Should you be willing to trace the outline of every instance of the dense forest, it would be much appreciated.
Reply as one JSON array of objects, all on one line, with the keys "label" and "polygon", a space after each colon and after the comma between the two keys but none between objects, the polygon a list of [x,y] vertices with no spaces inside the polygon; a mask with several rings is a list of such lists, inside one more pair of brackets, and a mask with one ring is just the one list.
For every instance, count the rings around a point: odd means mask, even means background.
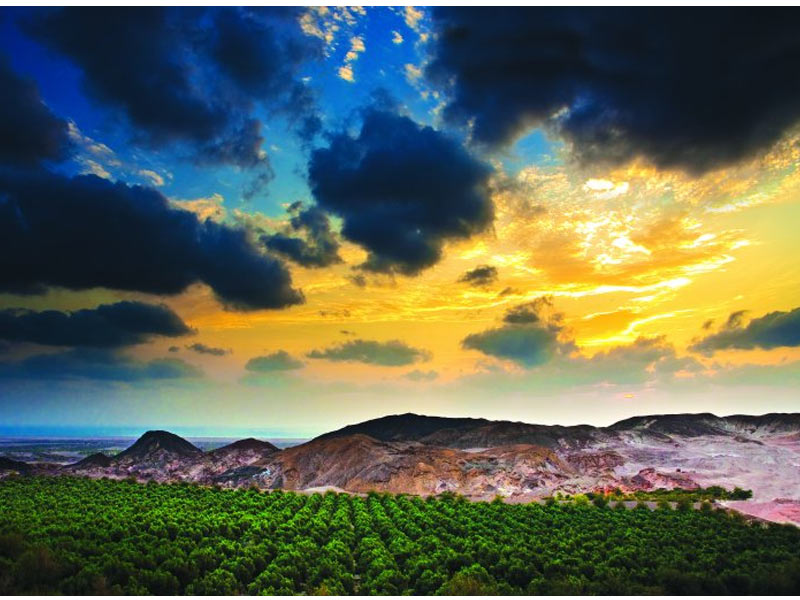
[{"label": "dense forest", "polygon": [[212,489],[188,484],[155,484],[74,478],[18,477],[0,481],[0,594],[646,594],[776,594],[800,592],[800,529],[787,525],[748,524],[742,518],[705,505],[694,511],[689,505],[627,508],[621,503],[575,501],[538,504],[472,503],[453,495],[428,498],[374,494],[362,497],[331,493],[308,495],[278,491]]}]

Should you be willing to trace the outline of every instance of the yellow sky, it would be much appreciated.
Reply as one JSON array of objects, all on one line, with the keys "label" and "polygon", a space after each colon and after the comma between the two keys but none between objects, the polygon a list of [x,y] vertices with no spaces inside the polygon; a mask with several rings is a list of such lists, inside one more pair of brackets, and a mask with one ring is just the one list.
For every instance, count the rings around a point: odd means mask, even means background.
[{"label": "yellow sky", "polygon": [[[799,303],[800,259],[796,251],[796,225],[800,212],[797,138],[792,136],[760,160],[693,178],[678,172],[662,172],[638,164],[604,173],[587,173],[573,167],[527,168],[514,177],[500,174],[495,180],[496,223],[488,233],[447,247],[443,261],[416,277],[367,276],[367,286],[358,288],[349,278],[365,253],[349,243],[341,251],[346,264],[320,270],[293,267],[293,278],[306,295],[306,304],[286,310],[245,313],[223,311],[207,290],[198,287],[169,302],[199,332],[199,341],[235,351],[225,359],[207,360],[207,368],[233,378],[249,357],[280,349],[298,355],[355,337],[382,341],[396,339],[432,352],[431,361],[405,369],[310,360],[308,376],[356,376],[371,379],[396,376],[413,368],[434,369],[446,380],[473,371],[486,357],[459,346],[464,336],[493,326],[507,308],[544,295],[552,296],[578,346],[587,354],[634,341],[639,336],[664,336],[682,353],[708,319],[721,324],[733,310],[748,310],[753,318],[774,310],[790,310]],[[498,281],[478,288],[457,281],[464,272],[484,263],[498,268]],[[732,360],[778,361],[798,355],[794,349],[732,353]]]},{"label": "yellow sky", "polygon": [[[416,277],[366,275],[366,286],[353,284],[354,266],[364,261],[364,250],[345,242],[340,252],[345,263],[320,270],[291,266],[294,284],[305,292],[306,304],[278,311],[235,312],[223,310],[208,288],[197,284],[178,297],[159,297],[102,290],[87,292],[51,291],[43,297],[4,297],[4,306],[75,309],[123,298],[165,302],[199,333],[190,339],[179,340],[181,358],[202,367],[210,381],[234,385],[242,380],[246,361],[281,349],[307,362],[301,376],[308,381],[398,385],[400,389],[425,390],[496,368],[519,372],[516,366],[460,346],[466,336],[498,326],[506,309],[543,296],[552,296],[554,310],[563,314],[564,336],[574,341],[582,357],[633,343],[639,337],[663,336],[680,357],[687,355],[691,341],[704,333],[703,324],[712,319],[711,328],[722,324],[733,311],[746,310],[751,318],[776,310],[790,310],[800,304],[800,257],[797,251],[797,224],[800,220],[800,137],[794,134],[756,161],[693,178],[678,172],[657,171],[640,163],[606,172],[588,172],[574,166],[528,167],[511,177],[500,170],[494,181],[495,225],[486,234],[446,246],[443,260]],[[399,368],[305,358],[309,351],[358,338],[378,341],[399,340],[430,353],[431,359]],[[711,357],[692,355],[705,365],[778,364],[800,360],[800,349],[779,348],[771,350],[723,351]],[[183,203],[183,207],[219,219],[245,218],[225,211],[221,197]],[[480,264],[497,267],[498,281],[478,288],[459,281],[461,275]],[[164,357],[175,340],[163,339],[133,349],[139,357]],[[184,346],[195,341],[232,351],[222,358],[186,352]],[[438,376],[411,382],[404,376],[416,370]],[[249,216],[273,224],[276,220]]]}]

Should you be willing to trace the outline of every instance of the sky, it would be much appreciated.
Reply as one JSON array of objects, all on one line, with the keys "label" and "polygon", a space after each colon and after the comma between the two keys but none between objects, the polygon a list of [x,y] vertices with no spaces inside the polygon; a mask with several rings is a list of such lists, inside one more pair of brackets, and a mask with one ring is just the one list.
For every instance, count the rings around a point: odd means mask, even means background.
[{"label": "sky", "polygon": [[68,8],[0,8],[0,434],[135,434],[155,426],[186,435],[312,436],[357,421],[403,412],[545,423],[606,425],[633,415],[686,412],[759,414],[800,410],[800,87],[795,72],[800,50],[800,10],[784,9],[435,8],[434,7]]}]

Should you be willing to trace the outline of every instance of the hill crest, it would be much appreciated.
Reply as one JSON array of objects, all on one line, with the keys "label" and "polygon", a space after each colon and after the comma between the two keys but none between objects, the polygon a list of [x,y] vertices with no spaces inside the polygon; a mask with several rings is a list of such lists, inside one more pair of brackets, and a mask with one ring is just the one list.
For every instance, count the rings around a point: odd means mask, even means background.
[{"label": "hill crest", "polygon": [[184,457],[196,456],[202,454],[201,450],[183,438],[173,433],[163,430],[151,430],[142,435],[134,444],[114,457],[114,461],[125,460],[135,460],[141,458],[145,458],[149,455],[155,452],[162,451],[168,454],[172,454]]}]

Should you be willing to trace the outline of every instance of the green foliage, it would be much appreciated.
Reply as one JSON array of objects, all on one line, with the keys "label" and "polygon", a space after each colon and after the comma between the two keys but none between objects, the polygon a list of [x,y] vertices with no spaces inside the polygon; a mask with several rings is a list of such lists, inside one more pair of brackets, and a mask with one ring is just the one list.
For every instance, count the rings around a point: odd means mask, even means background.
[{"label": "green foliage", "polygon": [[612,494],[615,500],[641,501],[655,501],[678,502],[685,501],[691,503],[718,500],[746,500],[752,498],[752,491],[736,487],[731,492],[720,486],[712,486],[705,488],[699,488],[692,490],[686,490],[681,488],[667,489],[642,490],[624,494],[617,489]]},{"label": "green foliage", "polygon": [[747,500],[752,498],[752,490],[745,490],[736,486],[733,491],[729,493],[727,499],[736,500]]},{"label": "green foliage", "polygon": [[478,564],[474,564],[460,570],[445,584],[438,590],[438,594],[450,596],[480,596],[497,595],[497,586],[494,579],[482,565]]},{"label": "green foliage", "polygon": [[[692,510],[688,498],[659,499],[667,508],[676,501],[678,510],[652,510],[652,499],[635,511],[620,505],[621,494],[578,496],[570,501],[510,505],[502,502],[470,503],[451,493],[435,499],[372,493],[366,498],[341,494],[262,493],[251,490],[218,490],[191,485],[143,485],[125,481],[31,477],[0,481],[0,594],[271,595],[461,595],[580,594],[625,595],[656,594],[797,594],[800,590],[800,530],[791,526],[753,525],[703,503],[700,510]],[[614,510],[598,510],[592,504],[605,506],[611,497]]]}]

